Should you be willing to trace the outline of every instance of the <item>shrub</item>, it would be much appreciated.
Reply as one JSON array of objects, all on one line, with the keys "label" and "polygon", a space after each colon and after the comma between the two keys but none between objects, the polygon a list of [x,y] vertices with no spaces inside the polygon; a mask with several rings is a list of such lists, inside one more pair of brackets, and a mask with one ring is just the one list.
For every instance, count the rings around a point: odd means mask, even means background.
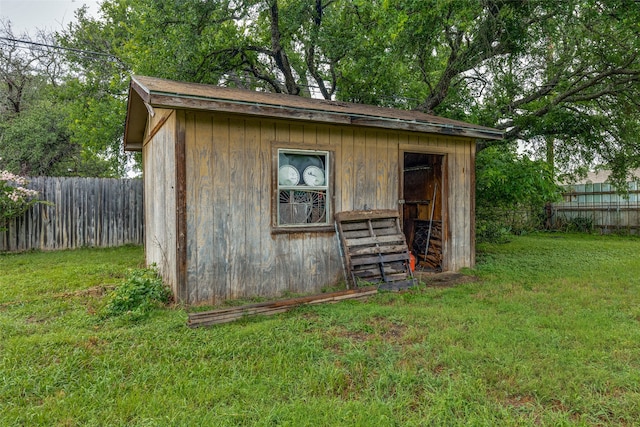
[{"label": "shrub", "polygon": [[591,233],[595,230],[595,226],[593,218],[582,216],[572,217],[568,218],[568,217],[564,215],[560,215],[556,220],[555,228],[561,231],[566,232],[574,232]]},{"label": "shrub", "polygon": [[594,228],[594,222],[592,218],[579,216],[581,217],[575,217],[570,219],[569,224],[568,230],[573,231],[589,233],[593,232]]},{"label": "shrub", "polygon": [[476,234],[479,241],[488,241],[493,242],[506,241],[509,234],[524,234],[543,227],[546,217],[540,212],[545,203],[559,200],[561,188],[556,185],[551,168],[543,161],[530,159],[526,156],[519,156],[513,148],[493,146],[480,151],[477,156],[476,167]]},{"label": "shrub", "polygon": [[36,199],[37,191],[23,187],[28,184],[28,179],[11,173],[7,171],[1,170],[0,173],[0,232],[5,231],[9,222],[13,219],[18,217],[23,214],[32,206],[40,201]]},{"label": "shrub", "polygon": [[486,220],[478,219],[476,226],[476,238],[479,243],[485,242],[494,243],[505,243],[509,241],[512,234],[510,229],[506,227],[502,221]]},{"label": "shrub", "polygon": [[120,285],[107,297],[107,301],[101,313],[102,317],[105,318],[124,315],[131,320],[138,320],[144,318],[154,309],[162,306],[170,302],[172,297],[170,289],[164,285],[160,276],[155,268],[147,268],[133,270],[127,276],[124,282]]}]

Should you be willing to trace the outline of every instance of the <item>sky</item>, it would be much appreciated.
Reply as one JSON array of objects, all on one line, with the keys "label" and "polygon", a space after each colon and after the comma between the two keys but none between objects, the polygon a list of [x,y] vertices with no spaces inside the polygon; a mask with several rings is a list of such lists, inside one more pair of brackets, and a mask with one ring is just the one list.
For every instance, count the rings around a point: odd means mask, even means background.
[{"label": "sky", "polygon": [[43,29],[49,32],[60,30],[74,20],[74,14],[75,10],[85,5],[89,8],[89,12],[94,15],[97,14],[100,0],[0,0],[0,18],[11,21],[12,30],[15,37],[26,32],[31,35],[35,35],[37,29]]}]

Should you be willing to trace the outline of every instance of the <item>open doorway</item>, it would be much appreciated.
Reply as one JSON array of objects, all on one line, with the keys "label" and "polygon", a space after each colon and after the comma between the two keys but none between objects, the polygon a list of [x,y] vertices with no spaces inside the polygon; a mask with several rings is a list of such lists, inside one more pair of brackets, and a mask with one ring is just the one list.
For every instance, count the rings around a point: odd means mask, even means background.
[{"label": "open doorway", "polygon": [[443,236],[445,228],[443,222],[443,155],[421,153],[405,152],[403,162],[403,197],[404,202],[402,215],[403,221],[403,230],[410,250],[416,258],[416,270],[438,272],[443,270]]}]

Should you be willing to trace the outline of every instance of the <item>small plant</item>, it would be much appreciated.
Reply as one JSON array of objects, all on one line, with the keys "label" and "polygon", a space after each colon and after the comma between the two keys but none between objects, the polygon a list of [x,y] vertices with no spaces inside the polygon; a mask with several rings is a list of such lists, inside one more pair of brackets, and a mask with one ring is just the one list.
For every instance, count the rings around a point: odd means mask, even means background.
[{"label": "small plant", "polygon": [[123,315],[127,316],[131,320],[138,320],[144,318],[154,309],[170,302],[171,298],[171,292],[162,282],[162,280],[155,268],[148,268],[144,269],[135,269],[128,274],[124,282],[115,289],[108,297],[106,304],[101,312],[103,318],[113,317]]},{"label": "small plant", "polygon": [[594,228],[594,222],[592,218],[579,216],[581,217],[575,217],[570,219],[568,227],[569,231],[574,231],[588,233],[593,232]]},{"label": "small plant", "polygon": [[495,220],[477,220],[476,227],[476,237],[478,242],[501,243],[505,243],[509,242],[512,235],[509,228],[505,226],[502,222]]},{"label": "small plant", "polygon": [[32,206],[40,201],[35,198],[38,193],[34,190],[23,187],[29,183],[26,178],[16,175],[4,170],[0,170],[0,232],[5,231],[9,222],[13,219],[18,217],[28,210]]}]

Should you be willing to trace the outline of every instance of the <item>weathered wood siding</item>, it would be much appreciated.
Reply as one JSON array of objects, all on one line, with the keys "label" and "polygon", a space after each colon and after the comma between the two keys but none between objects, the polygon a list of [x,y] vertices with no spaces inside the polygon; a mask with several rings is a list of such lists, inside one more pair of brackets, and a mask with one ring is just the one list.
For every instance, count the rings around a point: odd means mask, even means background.
[{"label": "weathered wood siding", "polygon": [[176,135],[176,116],[175,111],[157,109],[148,125],[147,138],[143,147],[144,180],[145,238],[145,257],[148,265],[156,264],[162,274],[166,284],[177,294],[176,257],[176,167],[175,155]]},{"label": "weathered wood siding", "polygon": [[144,231],[143,216],[143,188],[141,179],[118,179],[63,177],[37,177],[31,179],[27,187],[38,191],[38,198],[48,203],[35,205],[21,217],[14,220],[9,224],[8,230],[0,234],[0,251],[54,250],[87,247],[110,247],[128,244],[142,244]]},{"label": "weathered wood siding", "polygon": [[327,283],[334,283],[342,277],[342,270],[336,237],[333,232],[271,233],[272,169],[272,150],[275,142],[307,149],[329,149],[339,155],[341,134],[334,132],[333,136],[326,127],[234,117],[202,113],[186,112],[185,117],[186,122],[187,224],[188,247],[187,264],[188,302],[201,302],[259,295],[272,296],[288,292],[315,292]]},{"label": "weathered wood siding", "polygon": [[[169,137],[176,128],[175,120],[182,120],[186,138],[186,213],[187,235],[186,264],[187,302],[214,302],[225,299],[255,296],[273,296],[287,292],[315,292],[342,279],[343,273],[335,232],[273,233],[271,228],[273,179],[272,160],[273,147],[330,150],[334,159],[333,212],[368,209],[398,209],[400,150],[446,154],[448,176],[443,194],[451,196],[443,208],[447,212],[449,241],[444,250],[447,270],[473,265],[471,184],[472,178],[472,141],[468,139],[420,136],[409,133],[278,120],[262,119],[202,112],[180,111],[168,120],[153,138],[153,150],[145,144],[145,189],[147,197],[147,219],[151,224],[147,231],[147,260],[162,261],[162,256],[170,257],[170,250],[164,256],[158,248],[149,248],[158,240],[167,249],[175,243],[174,228],[170,222],[175,204],[175,168],[168,163],[175,157]],[[152,200],[164,197],[164,208]]]}]

